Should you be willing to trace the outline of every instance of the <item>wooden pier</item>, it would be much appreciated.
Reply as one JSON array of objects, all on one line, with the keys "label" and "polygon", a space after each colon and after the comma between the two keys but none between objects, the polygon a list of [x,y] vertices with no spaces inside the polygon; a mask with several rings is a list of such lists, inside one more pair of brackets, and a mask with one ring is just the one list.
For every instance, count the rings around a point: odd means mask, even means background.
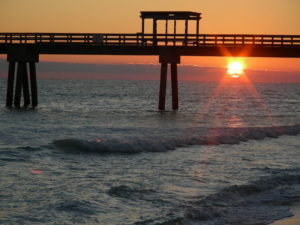
[{"label": "wooden pier", "polygon": [[[233,57],[283,57],[300,58],[300,35],[262,35],[240,34],[199,34],[199,22],[202,14],[193,12],[174,12],[141,12],[142,26],[141,32],[133,34],[84,33],[0,33],[0,54],[6,54],[9,64],[7,84],[7,91],[6,106],[20,108],[22,92],[23,89],[24,107],[28,107],[30,104],[34,107],[38,106],[36,64],[39,60],[39,54],[92,55],[152,55],[159,56],[159,61],[161,64],[161,69],[159,95],[159,110],[164,110],[165,106],[168,64],[171,69],[172,109],[178,110],[178,77],[177,66],[180,62],[181,56],[210,56]],[[157,20],[165,20],[165,29],[164,33],[159,33],[157,29]],[[145,33],[145,22],[150,19],[152,23],[152,33]],[[178,21],[184,21],[184,34],[177,33],[177,25]],[[189,32],[189,23],[195,21],[196,33],[193,34]],[[171,33],[169,30],[170,24],[174,26]]]}]

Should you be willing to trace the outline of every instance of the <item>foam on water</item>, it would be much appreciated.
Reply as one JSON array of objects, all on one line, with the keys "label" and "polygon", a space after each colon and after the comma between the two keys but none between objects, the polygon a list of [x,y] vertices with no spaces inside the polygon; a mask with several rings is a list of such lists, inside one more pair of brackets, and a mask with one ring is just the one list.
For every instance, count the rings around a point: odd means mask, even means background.
[{"label": "foam on water", "polygon": [[[291,215],[288,204],[299,199],[299,184],[300,84],[255,84],[251,87],[236,82],[229,84],[180,82],[180,111],[156,111],[159,86],[158,81],[50,80],[39,80],[39,107],[35,110],[10,110],[0,106],[0,216],[0,224],[122,224],[126,225],[139,224],[168,224],[243,225],[266,224],[274,220]],[[3,78],[0,83],[0,94],[6,92],[6,82]],[[171,100],[168,94],[166,108],[170,109]],[[1,98],[5,101],[5,93]]]},{"label": "foam on water", "polygon": [[237,144],[242,141],[253,140],[260,140],[266,138],[266,137],[275,138],[282,135],[295,135],[300,134],[300,124],[292,126],[260,127],[230,128],[212,128],[208,129],[198,128],[193,128],[192,131],[188,129],[181,130],[180,134],[180,136],[169,136],[164,137],[163,134],[159,137],[147,137],[136,139],[135,137],[131,139],[127,138],[126,140],[102,140],[98,139],[93,141],[74,139],[67,139],[57,140],[53,142],[55,147],[71,152],[110,154],[125,154],[145,152],[164,152],[169,150],[173,150],[177,147],[182,147],[192,145],[208,145],[231,144]]},{"label": "foam on water", "polygon": [[162,224],[167,225],[175,224],[180,225],[194,224],[203,225],[257,225],[255,224],[266,225],[274,221],[293,215],[288,206],[292,203],[300,200],[300,169],[295,169],[293,170],[276,172],[276,175],[260,179],[245,185],[237,185],[231,186],[221,191],[203,198],[197,201],[191,202],[191,205],[186,208],[184,217],[162,223]]}]

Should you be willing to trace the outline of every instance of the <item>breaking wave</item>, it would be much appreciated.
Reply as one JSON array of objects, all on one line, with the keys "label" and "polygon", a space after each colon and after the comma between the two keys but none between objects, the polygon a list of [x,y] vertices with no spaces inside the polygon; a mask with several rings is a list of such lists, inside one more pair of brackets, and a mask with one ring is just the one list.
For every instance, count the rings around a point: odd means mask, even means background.
[{"label": "breaking wave", "polygon": [[270,177],[265,177],[251,183],[244,185],[233,185],[215,194],[210,195],[199,200],[194,201],[186,209],[183,217],[164,222],[160,225],[184,225],[188,224],[211,225],[266,225],[272,223],[273,221],[294,215],[290,212],[289,205],[293,202],[300,201],[300,169],[295,169],[293,170],[285,171]]},{"label": "breaking wave", "polygon": [[172,136],[162,131],[160,136],[154,137],[136,138],[132,137],[131,139],[121,140],[98,140],[91,141],[76,139],[67,139],[57,140],[53,142],[54,146],[63,150],[72,152],[91,153],[114,154],[127,154],[145,152],[164,152],[169,150],[173,150],[178,147],[183,147],[191,145],[209,145],[232,144],[237,144],[243,141],[252,140],[260,140],[268,137],[273,138],[283,135],[296,135],[300,134],[300,125],[287,126],[267,127],[256,127],[234,128],[211,128],[207,129],[199,128],[195,128],[188,130],[181,130],[180,135]]}]

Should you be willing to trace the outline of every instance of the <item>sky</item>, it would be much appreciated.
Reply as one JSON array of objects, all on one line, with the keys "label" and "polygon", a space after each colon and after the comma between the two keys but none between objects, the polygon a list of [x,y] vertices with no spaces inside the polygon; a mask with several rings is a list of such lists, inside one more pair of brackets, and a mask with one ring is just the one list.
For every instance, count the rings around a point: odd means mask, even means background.
[{"label": "sky", "polygon": [[[24,1],[20,0],[0,0],[0,32],[75,32],[81,33],[85,32],[96,33],[133,33],[140,32],[141,28],[141,21],[139,15],[139,11],[147,11],[154,10],[193,11],[202,13],[202,19],[200,23],[200,33],[211,34],[289,34],[300,35],[300,0],[163,0],[131,0],[127,1],[123,0],[28,0]],[[81,63],[108,64],[116,64],[139,63],[147,64],[158,63],[158,57],[150,56],[86,56],[44,55],[40,57],[41,61]],[[300,72],[300,59],[262,58],[246,58],[244,63],[248,69],[296,72]],[[226,66],[228,60],[223,57],[182,57],[182,65],[199,65],[205,67],[222,67]],[[146,31],[150,31],[150,25],[146,24]],[[178,28],[183,30],[182,23]]]},{"label": "sky", "polygon": [[[123,80],[159,80],[160,72],[160,64],[154,64],[133,63],[123,64],[88,64],[78,63],[56,62],[43,62],[38,64],[37,69],[38,78],[55,79],[86,79]],[[228,81],[236,82],[243,81],[239,79],[233,80],[227,72],[227,68],[213,66],[215,67],[180,64],[178,68],[179,76],[179,81],[198,82],[219,82],[225,78]],[[300,72],[285,72],[273,70],[258,70],[248,69],[244,72],[252,83],[300,83]],[[0,78],[7,78],[8,64],[5,60],[0,60]]]}]

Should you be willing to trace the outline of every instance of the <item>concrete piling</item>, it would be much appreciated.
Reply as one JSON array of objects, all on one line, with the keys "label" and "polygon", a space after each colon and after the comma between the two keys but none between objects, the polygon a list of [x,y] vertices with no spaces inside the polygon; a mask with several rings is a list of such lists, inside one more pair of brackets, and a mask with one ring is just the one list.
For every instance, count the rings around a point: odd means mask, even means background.
[{"label": "concrete piling", "polygon": [[178,110],[178,80],[177,76],[178,78],[177,71],[177,63],[171,63],[171,81],[172,87],[171,85],[172,89],[172,106],[173,110]]},{"label": "concrete piling", "polygon": [[28,72],[27,63],[23,63],[22,66],[22,82],[23,92],[24,102],[24,106],[25,108],[29,106],[30,104],[30,96],[29,91],[28,76]]},{"label": "concrete piling", "polygon": [[24,62],[19,62],[18,65],[17,71],[16,86],[15,90],[14,105],[16,108],[20,108],[21,99],[22,83],[22,64],[24,64]]},{"label": "concrete piling", "polygon": [[162,63],[161,65],[161,69],[160,84],[159,101],[159,110],[165,110],[165,103],[166,95],[167,79],[167,68],[168,64],[166,63]]},{"label": "concrete piling", "polygon": [[[7,60],[9,63],[9,69],[7,83],[7,90],[6,107],[12,107],[13,103],[16,108],[21,108],[21,98],[23,92],[24,104],[25,108],[29,106],[32,101],[32,107],[36,107],[38,103],[37,94],[37,81],[35,63],[39,61],[39,55],[37,51],[32,46],[26,45],[22,45],[18,46],[13,46],[9,48],[7,56]],[[17,68],[16,79],[15,78],[15,68],[17,64]],[[28,77],[30,77],[30,86],[29,81]],[[29,67],[29,73],[28,75],[28,65]],[[30,93],[30,88],[31,90],[31,96]]]},{"label": "concrete piling", "polygon": [[30,73],[30,79],[31,89],[31,93],[32,107],[35,108],[38,104],[37,86],[36,69],[35,62],[31,62],[29,63]]},{"label": "concrete piling", "polygon": [[175,51],[171,48],[167,47],[168,48],[161,48],[160,50],[159,61],[161,64],[160,88],[159,99],[159,110],[165,110],[166,89],[167,85],[167,69],[169,63],[171,66],[171,77],[172,99],[172,109],[174,110],[178,110],[178,75],[177,66],[179,62],[180,64],[180,55]]},{"label": "concrete piling", "polygon": [[13,101],[14,82],[15,72],[15,64],[17,64],[13,61],[11,62],[9,62],[8,74],[7,85],[7,91],[6,106],[8,107],[12,107]]}]

